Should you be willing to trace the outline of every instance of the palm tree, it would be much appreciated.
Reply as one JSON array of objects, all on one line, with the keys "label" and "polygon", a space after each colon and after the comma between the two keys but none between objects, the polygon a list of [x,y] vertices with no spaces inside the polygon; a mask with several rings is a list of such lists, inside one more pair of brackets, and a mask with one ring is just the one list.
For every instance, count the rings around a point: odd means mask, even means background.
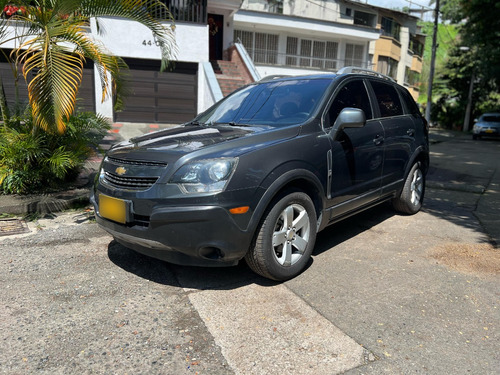
[{"label": "palm tree", "polygon": [[[36,73],[28,84],[29,101],[35,123],[38,127],[46,131],[63,133],[65,129],[65,122],[74,112],[77,93],[82,80],[84,63],[87,58],[93,60],[100,76],[102,88],[102,100],[112,94],[120,77],[120,70],[126,66],[122,59],[107,52],[104,47],[87,32],[92,17],[96,20],[98,33],[102,31],[98,17],[108,16],[125,18],[139,22],[150,29],[161,47],[162,55],[162,69],[164,69],[175,53],[175,43],[173,31],[173,18],[163,3],[159,0],[15,0],[16,4],[15,9],[9,8],[10,17],[4,11],[4,19],[0,20],[0,46],[8,40],[17,40],[16,46],[10,56],[15,65],[21,64],[23,74],[26,81],[30,72]],[[16,25],[17,31],[15,35],[6,33],[8,24]],[[1,9],[11,2],[0,0]],[[163,14],[163,19],[156,18],[155,14]],[[164,26],[160,21],[169,21],[168,26]]]}]

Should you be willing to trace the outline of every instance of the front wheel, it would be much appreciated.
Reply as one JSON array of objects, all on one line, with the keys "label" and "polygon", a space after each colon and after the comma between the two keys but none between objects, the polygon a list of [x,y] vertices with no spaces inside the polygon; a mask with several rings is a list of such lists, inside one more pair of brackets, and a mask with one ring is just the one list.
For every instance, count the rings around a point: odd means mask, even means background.
[{"label": "front wheel", "polygon": [[423,202],[425,190],[425,176],[422,170],[421,164],[420,162],[416,162],[411,169],[406,179],[402,190],[400,196],[393,199],[392,204],[396,211],[406,214],[415,214],[420,210]]},{"label": "front wheel", "polygon": [[313,203],[307,194],[300,192],[294,192],[276,201],[267,212],[260,224],[254,248],[250,249],[245,258],[246,262],[253,271],[267,278],[275,280],[282,281],[292,278],[300,273],[305,267],[310,258],[316,238],[316,213]]}]

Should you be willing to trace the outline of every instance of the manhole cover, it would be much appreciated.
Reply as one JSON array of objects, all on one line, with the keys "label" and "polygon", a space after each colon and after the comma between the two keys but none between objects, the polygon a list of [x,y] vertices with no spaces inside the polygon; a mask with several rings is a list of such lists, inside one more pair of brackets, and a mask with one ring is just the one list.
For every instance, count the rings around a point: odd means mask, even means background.
[{"label": "manhole cover", "polygon": [[0,236],[4,236],[16,234],[26,233],[30,232],[26,222],[24,220],[14,219],[0,219]]}]

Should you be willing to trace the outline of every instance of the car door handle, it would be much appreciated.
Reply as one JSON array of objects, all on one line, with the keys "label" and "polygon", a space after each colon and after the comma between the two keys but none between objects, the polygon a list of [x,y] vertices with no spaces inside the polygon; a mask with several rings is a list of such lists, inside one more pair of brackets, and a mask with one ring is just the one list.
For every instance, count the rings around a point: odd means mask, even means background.
[{"label": "car door handle", "polygon": [[408,128],[407,133],[409,136],[414,136],[415,131],[413,130],[415,129],[409,129]]},{"label": "car door handle", "polygon": [[377,135],[373,141],[376,146],[378,146],[382,144],[384,140],[385,139],[381,136]]}]

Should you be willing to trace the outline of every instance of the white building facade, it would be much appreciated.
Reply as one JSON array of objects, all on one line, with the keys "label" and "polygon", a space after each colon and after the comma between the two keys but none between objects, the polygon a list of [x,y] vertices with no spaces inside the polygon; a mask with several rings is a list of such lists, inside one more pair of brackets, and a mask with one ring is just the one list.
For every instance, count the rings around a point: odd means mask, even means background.
[{"label": "white building facade", "polygon": [[[117,18],[100,18],[99,22],[105,33],[98,35],[95,20],[88,31],[112,53],[123,58],[131,69],[125,81],[130,94],[120,110],[115,110],[112,96],[102,101],[101,83],[95,68],[91,62],[87,62],[77,105],[86,110],[95,111],[115,121],[122,122],[144,122],[181,123],[189,120],[221,98],[220,90],[210,61],[227,59],[226,50],[236,41],[241,41],[254,65],[252,69],[261,77],[279,74],[295,75],[336,71],[345,66],[372,68],[383,54],[375,52],[375,43],[381,36],[380,18],[377,8],[350,1],[336,0],[242,0],[164,0],[175,19],[176,54],[172,66],[166,72],[160,72],[161,53],[157,42],[150,31],[139,23]],[[403,63],[395,78],[405,80],[405,65],[414,70],[418,63],[412,55],[397,58]],[[10,69],[0,56],[0,69],[8,97],[10,91],[14,91],[13,84],[8,80]],[[410,48],[405,44],[411,43],[411,29],[405,29],[400,44],[405,43],[401,50]],[[15,46],[11,40],[0,46],[7,54]],[[18,26],[11,24],[10,32],[15,33]],[[24,83],[19,82],[20,90],[26,90]],[[384,64],[380,63],[377,68],[383,69]]]},{"label": "white building facade", "polygon": [[335,71],[345,66],[355,66],[369,68],[371,64],[369,57],[369,43],[379,38],[379,32],[374,26],[354,25],[352,19],[345,15],[345,5],[339,1],[319,1],[299,0],[291,1],[257,0],[244,0],[240,9],[234,17],[235,40],[240,39],[252,58],[261,76],[280,74],[304,74]]}]

